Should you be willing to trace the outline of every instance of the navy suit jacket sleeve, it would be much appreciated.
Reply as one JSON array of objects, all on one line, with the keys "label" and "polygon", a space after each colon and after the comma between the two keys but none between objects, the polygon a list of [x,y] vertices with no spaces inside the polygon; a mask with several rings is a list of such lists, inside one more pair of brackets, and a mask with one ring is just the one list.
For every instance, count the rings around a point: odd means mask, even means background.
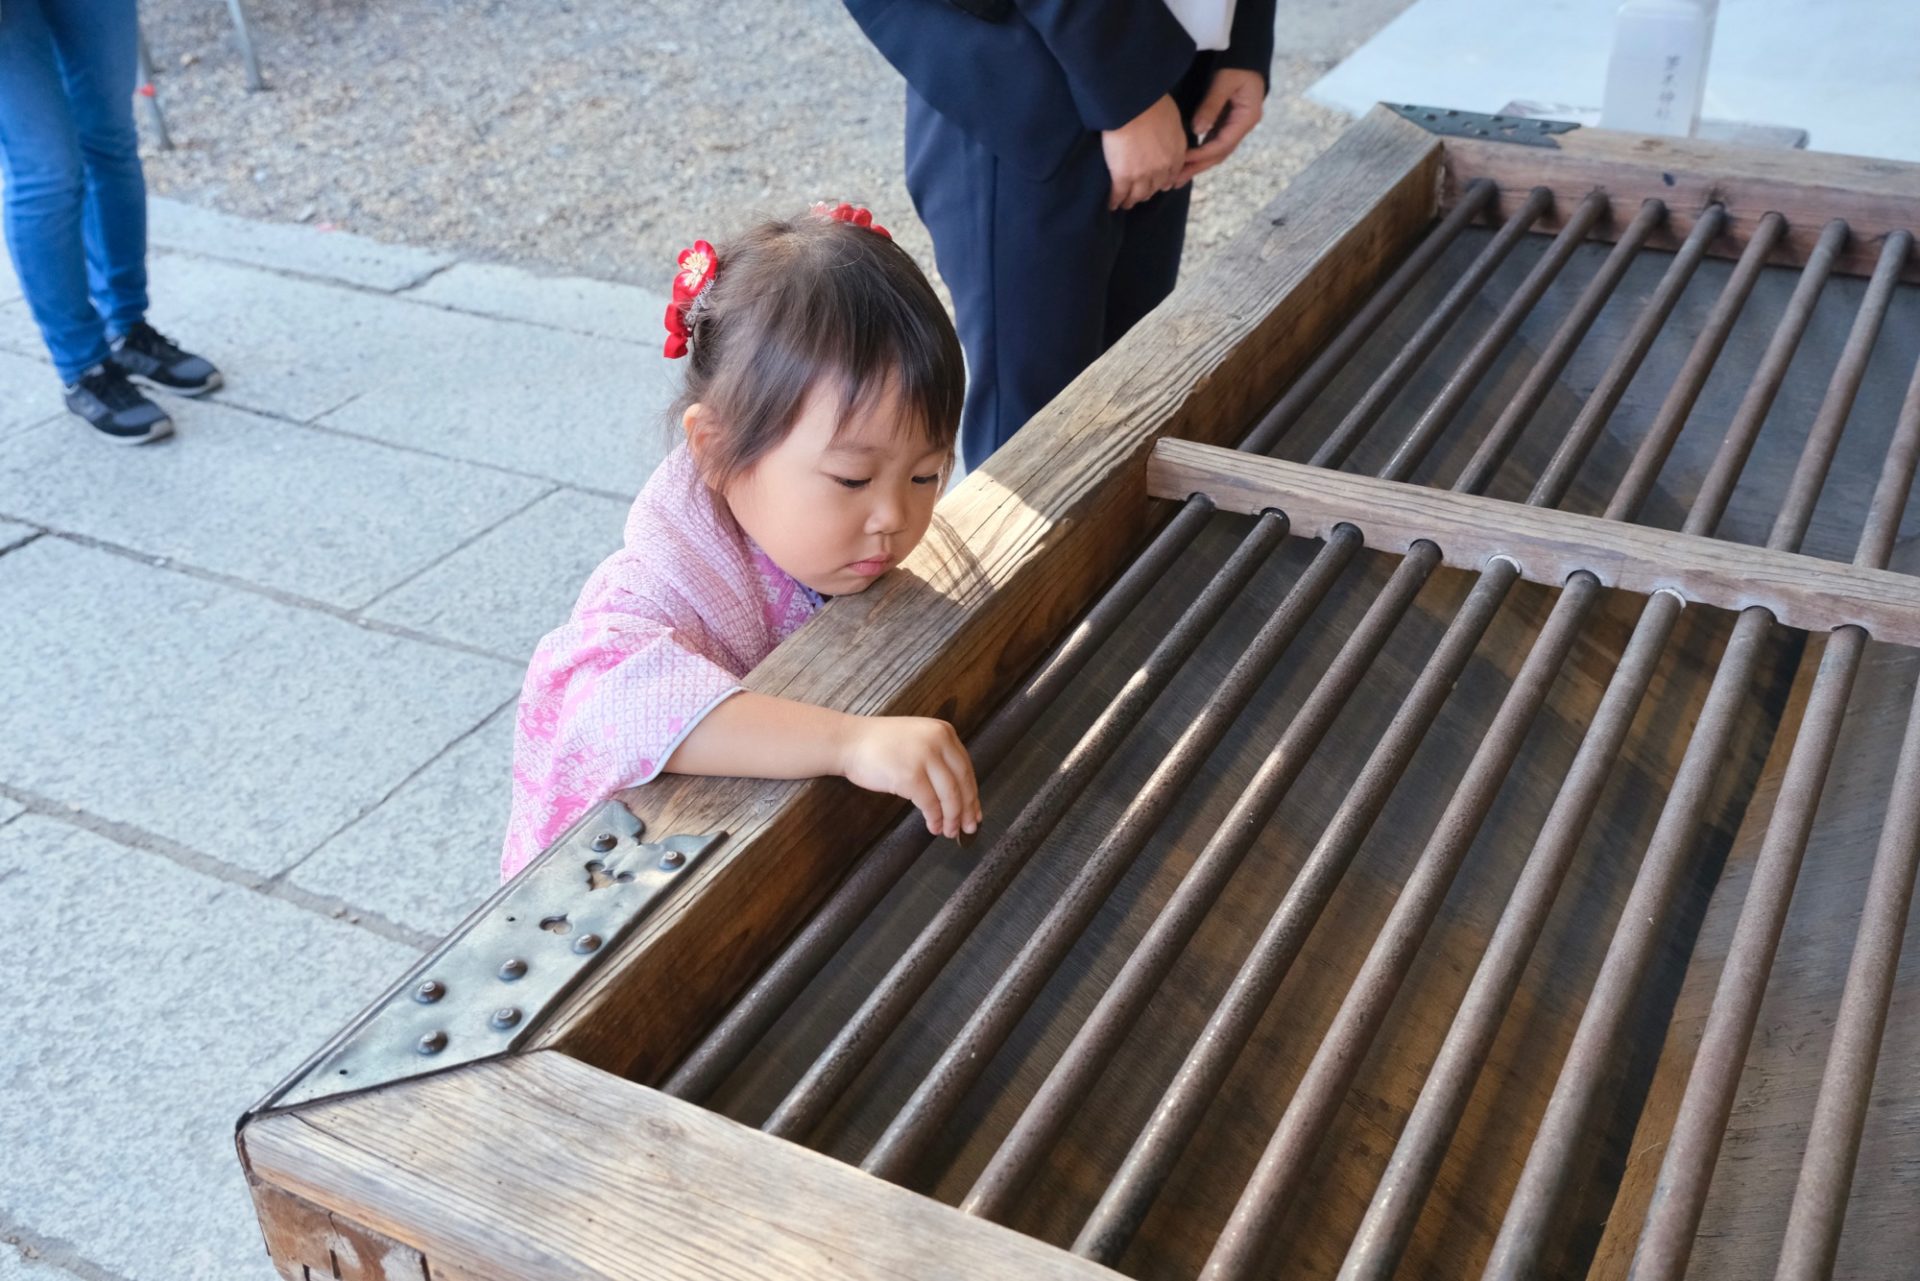
[{"label": "navy suit jacket sleeve", "polygon": [[1173,88],[1194,63],[1195,47],[1162,0],[1016,0],[1016,11],[1004,21],[988,22],[964,12],[946,0],[844,0],[848,10],[869,39],[927,103],[1020,172],[1038,180],[1051,176],[1088,133],[1124,124]]},{"label": "navy suit jacket sleeve", "polygon": [[1115,129],[1137,117],[1174,86],[1193,62],[1196,50],[1192,40],[1163,0],[1014,0],[1021,16],[1032,26],[1064,72],[1082,124],[1093,132]]},{"label": "navy suit jacket sleeve", "polygon": [[1014,0],[1015,10],[1005,21],[985,21],[963,11],[947,0],[844,0],[848,10],[869,39],[927,103],[1016,170],[1038,180],[1050,177],[1088,133],[1116,128],[1140,114],[1190,74],[1226,67],[1254,70],[1268,79],[1273,49],[1276,0],[1238,0],[1228,48],[1197,62],[1194,43],[1162,0]]},{"label": "navy suit jacket sleeve", "polygon": [[1215,55],[1215,69],[1242,69],[1258,72],[1270,90],[1276,14],[1276,0],[1237,0],[1227,49]]}]

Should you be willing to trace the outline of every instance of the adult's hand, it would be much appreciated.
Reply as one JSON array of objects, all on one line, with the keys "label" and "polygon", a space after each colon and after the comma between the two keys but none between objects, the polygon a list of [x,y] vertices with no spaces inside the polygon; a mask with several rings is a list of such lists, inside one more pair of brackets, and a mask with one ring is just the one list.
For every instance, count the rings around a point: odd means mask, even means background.
[{"label": "adult's hand", "polygon": [[1128,209],[1175,185],[1183,165],[1189,158],[1184,127],[1178,109],[1171,96],[1164,95],[1137,117],[1116,129],[1102,132],[1102,147],[1111,178],[1109,210]]},{"label": "adult's hand", "polygon": [[1174,185],[1184,185],[1200,173],[1225,161],[1256,125],[1262,116],[1265,82],[1260,74],[1250,70],[1227,68],[1216,72],[1205,97],[1193,115],[1192,132],[1201,140],[1200,145],[1187,151]]}]

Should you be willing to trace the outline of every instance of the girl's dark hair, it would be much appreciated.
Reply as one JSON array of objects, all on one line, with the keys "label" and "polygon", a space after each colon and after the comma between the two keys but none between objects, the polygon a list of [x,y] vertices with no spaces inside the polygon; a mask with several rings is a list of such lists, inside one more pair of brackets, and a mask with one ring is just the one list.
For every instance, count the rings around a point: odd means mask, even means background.
[{"label": "girl's dark hair", "polygon": [[748,470],[787,436],[810,388],[824,377],[839,382],[842,419],[894,390],[910,419],[901,426],[921,430],[934,448],[951,449],[957,432],[965,381],[961,349],[951,321],[919,267],[893,240],[867,229],[814,215],[767,222],[717,245],[718,274],[690,311],[687,373],[670,419],[675,425],[694,402],[712,410],[722,428],[701,463],[705,480],[715,489]]}]

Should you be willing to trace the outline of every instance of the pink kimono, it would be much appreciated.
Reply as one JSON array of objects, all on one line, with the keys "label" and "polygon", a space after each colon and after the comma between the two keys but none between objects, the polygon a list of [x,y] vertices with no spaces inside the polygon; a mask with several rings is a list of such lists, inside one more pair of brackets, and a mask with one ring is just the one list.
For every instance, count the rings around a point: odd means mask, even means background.
[{"label": "pink kimono", "polygon": [[501,862],[502,879],[510,878],[574,822],[620,789],[650,781],[704,716],[741,687],[740,680],[821,606],[823,598],[779,569],[744,533],[700,480],[684,444],[663,460],[637,498],[627,518],[624,547],[600,564],[583,589],[568,622],[542,639],[530,662],[517,713],[511,815]]}]

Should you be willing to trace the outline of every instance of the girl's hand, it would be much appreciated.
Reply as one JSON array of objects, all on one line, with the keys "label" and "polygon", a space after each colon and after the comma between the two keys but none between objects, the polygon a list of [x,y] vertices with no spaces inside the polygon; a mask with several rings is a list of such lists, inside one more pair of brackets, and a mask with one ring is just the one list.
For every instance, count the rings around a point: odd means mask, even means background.
[{"label": "girl's hand", "polygon": [[838,772],[857,786],[906,798],[923,813],[929,833],[950,838],[977,831],[982,816],[976,780],[969,755],[953,728],[942,720],[912,717],[856,717],[845,739]]}]

